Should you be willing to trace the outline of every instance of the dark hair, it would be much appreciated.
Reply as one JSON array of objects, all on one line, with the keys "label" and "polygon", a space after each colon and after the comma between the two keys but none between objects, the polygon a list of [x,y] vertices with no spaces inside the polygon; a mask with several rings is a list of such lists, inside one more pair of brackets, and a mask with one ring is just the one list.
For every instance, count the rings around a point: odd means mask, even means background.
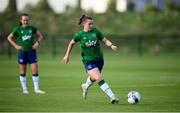
[{"label": "dark hair", "polygon": [[23,16],[28,16],[29,18],[29,14],[25,13],[22,13],[20,17],[19,25],[22,25],[21,20]]},{"label": "dark hair", "polygon": [[78,24],[80,25],[88,19],[92,20],[92,17],[91,17],[87,15],[83,14],[80,18]]}]

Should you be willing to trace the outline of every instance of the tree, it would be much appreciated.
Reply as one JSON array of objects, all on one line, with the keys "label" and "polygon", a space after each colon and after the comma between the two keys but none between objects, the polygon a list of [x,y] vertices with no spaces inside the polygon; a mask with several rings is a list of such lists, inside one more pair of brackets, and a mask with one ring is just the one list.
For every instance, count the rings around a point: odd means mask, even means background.
[{"label": "tree", "polygon": [[180,5],[178,4],[176,4],[171,1],[170,3],[170,1],[166,3],[165,6],[165,10],[168,12],[176,11],[180,11]]},{"label": "tree", "polygon": [[40,0],[38,4],[34,7],[30,6],[27,7],[27,11],[29,12],[30,16],[32,16],[31,20],[32,24],[38,27],[39,29],[40,27],[41,32],[46,33],[52,33],[57,32],[57,26],[58,28],[56,21],[57,23],[57,16],[54,12],[49,5],[47,0]]},{"label": "tree", "polygon": [[77,9],[81,10],[81,0],[78,0],[78,4]]},{"label": "tree", "polygon": [[116,7],[116,0],[109,0],[108,8],[109,6],[108,11],[113,12],[115,12],[113,13],[117,12]]},{"label": "tree", "polygon": [[127,7],[128,11],[133,12],[135,9],[135,4],[134,3],[130,1],[130,3],[129,1]]},{"label": "tree", "polygon": [[158,9],[156,5],[154,4],[148,4],[146,7],[146,11],[151,12],[158,12]]},{"label": "tree", "polygon": [[16,0],[9,0],[9,2],[8,6],[5,11],[7,13],[16,13],[17,11],[17,9],[16,2],[17,4]]},{"label": "tree", "polygon": [[17,26],[19,21],[18,22],[19,18],[19,15],[17,11],[16,0],[9,0],[9,3],[3,14],[2,13],[3,17],[2,15],[4,21],[3,22],[1,25],[2,28],[3,26],[5,27],[1,30],[0,28],[1,32],[2,32],[6,34],[7,32],[8,34],[10,30],[15,26]]},{"label": "tree", "polygon": [[73,12],[71,13],[77,13],[75,14],[79,15],[83,13],[82,7],[81,9],[81,0],[77,0],[77,6]]}]

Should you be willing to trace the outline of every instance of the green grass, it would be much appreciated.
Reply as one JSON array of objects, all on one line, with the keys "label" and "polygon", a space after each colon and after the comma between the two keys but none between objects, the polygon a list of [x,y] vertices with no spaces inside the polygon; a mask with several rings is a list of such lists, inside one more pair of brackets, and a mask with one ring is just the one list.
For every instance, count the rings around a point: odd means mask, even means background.
[{"label": "green grass", "polygon": [[[15,56],[10,60],[4,56],[0,56],[0,111],[14,111],[18,112],[23,111],[23,112],[28,111],[28,112],[35,111],[46,111],[51,112],[49,111],[88,112],[136,112],[157,112],[161,111],[166,112],[180,111],[180,61],[179,59],[180,55],[171,54],[154,56],[152,55],[146,55],[142,57],[137,57],[139,56],[128,54],[130,55],[115,54],[111,52],[105,52],[105,64],[103,72],[103,76],[106,81],[111,87],[114,92],[120,99],[120,103],[114,105],[110,104],[109,99],[99,88],[97,84],[96,84],[90,88],[87,101],[82,99],[81,84],[86,80],[87,76],[82,65],[80,55],[72,54],[70,61],[68,65],[64,65],[61,61],[62,55],[58,57],[54,58],[46,55],[39,55],[39,62],[40,84],[42,89],[46,91],[46,95],[38,95],[33,93],[33,84],[31,78],[31,73],[28,67],[27,76],[28,86],[30,93],[29,95],[23,95],[21,89],[19,79],[19,73],[17,61]],[[127,103],[127,93],[132,90],[138,90],[142,96],[140,103],[136,105],[131,105]]]}]

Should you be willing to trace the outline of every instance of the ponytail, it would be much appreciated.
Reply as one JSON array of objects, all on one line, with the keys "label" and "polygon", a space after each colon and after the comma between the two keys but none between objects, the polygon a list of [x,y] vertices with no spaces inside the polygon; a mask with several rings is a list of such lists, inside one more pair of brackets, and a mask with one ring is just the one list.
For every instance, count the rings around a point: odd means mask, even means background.
[{"label": "ponytail", "polygon": [[85,17],[84,13],[80,18],[78,24],[81,25],[81,22],[82,24],[84,17],[85,19]]},{"label": "ponytail", "polygon": [[80,25],[88,19],[92,20],[92,17],[88,16],[84,14],[80,17],[78,24],[79,25]]}]

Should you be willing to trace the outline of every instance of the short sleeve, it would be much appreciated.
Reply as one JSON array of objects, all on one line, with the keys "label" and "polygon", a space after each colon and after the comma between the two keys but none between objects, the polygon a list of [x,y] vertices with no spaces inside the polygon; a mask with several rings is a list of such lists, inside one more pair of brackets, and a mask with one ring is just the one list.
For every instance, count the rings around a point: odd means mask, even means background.
[{"label": "short sleeve", "polygon": [[104,38],[104,34],[97,29],[96,30],[97,34],[97,38],[100,40],[102,40]]},{"label": "short sleeve", "polygon": [[33,33],[33,34],[37,34],[36,33],[38,29],[36,27],[32,27]]},{"label": "short sleeve", "polygon": [[73,36],[73,40],[76,42],[80,41],[80,37],[79,32],[77,33]]},{"label": "short sleeve", "polygon": [[11,33],[13,34],[13,37],[17,37],[18,35],[18,27],[17,27],[13,29]]}]

